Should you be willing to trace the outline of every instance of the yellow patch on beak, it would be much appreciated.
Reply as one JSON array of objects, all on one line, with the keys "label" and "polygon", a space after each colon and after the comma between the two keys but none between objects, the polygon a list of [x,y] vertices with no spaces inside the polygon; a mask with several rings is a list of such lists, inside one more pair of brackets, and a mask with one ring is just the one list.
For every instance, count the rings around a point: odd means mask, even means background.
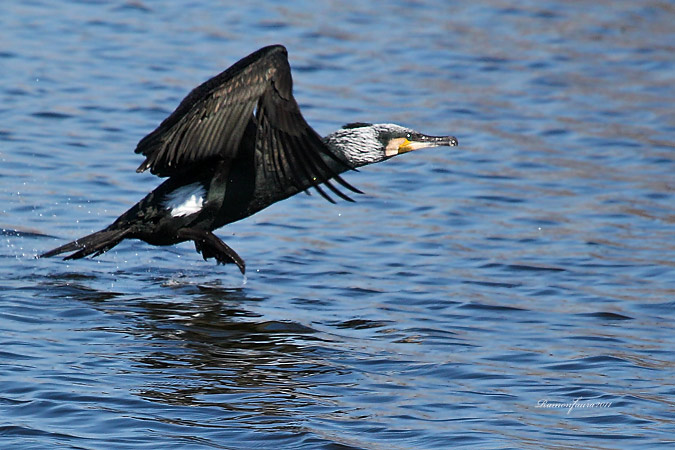
[{"label": "yellow patch on beak", "polygon": [[385,150],[385,155],[388,157],[393,156],[413,150],[411,146],[412,142],[405,138],[397,138],[390,140]]}]

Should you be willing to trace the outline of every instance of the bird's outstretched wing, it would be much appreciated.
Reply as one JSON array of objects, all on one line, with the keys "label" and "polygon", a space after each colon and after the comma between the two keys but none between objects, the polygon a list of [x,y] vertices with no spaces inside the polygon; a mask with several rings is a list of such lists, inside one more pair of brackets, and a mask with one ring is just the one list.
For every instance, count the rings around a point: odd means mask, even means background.
[{"label": "bird's outstretched wing", "polygon": [[136,171],[142,172],[148,169],[155,175],[166,177],[189,171],[196,166],[217,158],[233,159],[237,157],[245,130],[254,126],[256,131],[255,141],[256,157],[262,159],[255,164],[265,173],[259,174],[282,189],[290,184],[302,189],[314,185],[323,196],[332,201],[318,185],[323,182],[340,197],[349,198],[328,182],[332,177],[350,190],[360,192],[340,178],[337,171],[330,168],[322,154],[335,161],[343,171],[351,167],[328,149],[316,132],[305,121],[292,94],[292,80],[286,50],[281,44],[263,48],[244,58],[223,72],[194,89],[180,104],[175,111],[162,122],[159,127],[140,141],[135,151],[147,157]]}]

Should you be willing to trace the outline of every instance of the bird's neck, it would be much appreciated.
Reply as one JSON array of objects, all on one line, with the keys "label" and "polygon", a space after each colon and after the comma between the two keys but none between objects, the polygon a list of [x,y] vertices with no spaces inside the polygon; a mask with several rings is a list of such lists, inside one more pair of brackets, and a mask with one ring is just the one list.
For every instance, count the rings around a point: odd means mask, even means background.
[{"label": "bird's neck", "polygon": [[[324,154],[320,155],[322,159],[326,164],[334,173],[339,174],[346,172],[351,168],[359,167],[363,164],[356,165],[348,156],[348,154],[342,146],[332,144],[324,138],[324,142],[327,146],[331,153],[337,157],[337,160],[329,155]],[[339,162],[344,160],[344,163]]]},{"label": "bird's neck", "polygon": [[[332,153],[342,160],[346,161],[351,168],[357,168],[369,164],[375,163],[385,159],[385,153],[381,148],[381,144],[377,139],[375,130],[371,127],[361,127],[363,128],[345,129],[340,129],[324,137],[323,142],[328,146]],[[334,161],[329,166],[338,173],[344,172],[348,168],[335,166],[342,166]]]}]

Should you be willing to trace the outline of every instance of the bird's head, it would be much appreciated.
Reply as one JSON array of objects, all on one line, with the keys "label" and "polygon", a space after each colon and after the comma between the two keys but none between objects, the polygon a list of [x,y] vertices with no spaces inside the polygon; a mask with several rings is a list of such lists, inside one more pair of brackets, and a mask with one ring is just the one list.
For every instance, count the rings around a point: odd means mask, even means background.
[{"label": "bird's head", "polygon": [[458,140],[452,136],[429,136],[399,125],[390,124],[352,123],[346,125],[341,129],[327,136],[324,141],[333,149],[337,151],[349,161],[353,166],[357,167],[378,162],[403,153],[425,148],[443,146],[458,146]]}]

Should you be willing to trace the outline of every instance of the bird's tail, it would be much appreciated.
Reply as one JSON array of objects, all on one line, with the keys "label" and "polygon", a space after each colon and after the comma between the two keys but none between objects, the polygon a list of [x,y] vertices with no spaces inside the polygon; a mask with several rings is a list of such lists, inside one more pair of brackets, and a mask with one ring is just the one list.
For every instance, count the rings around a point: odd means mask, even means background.
[{"label": "bird's tail", "polygon": [[50,257],[64,253],[71,252],[76,252],[64,258],[66,260],[82,258],[91,254],[97,256],[116,246],[120,242],[129,234],[130,229],[104,229],[76,240],[47,252],[39,256],[39,258]]}]

